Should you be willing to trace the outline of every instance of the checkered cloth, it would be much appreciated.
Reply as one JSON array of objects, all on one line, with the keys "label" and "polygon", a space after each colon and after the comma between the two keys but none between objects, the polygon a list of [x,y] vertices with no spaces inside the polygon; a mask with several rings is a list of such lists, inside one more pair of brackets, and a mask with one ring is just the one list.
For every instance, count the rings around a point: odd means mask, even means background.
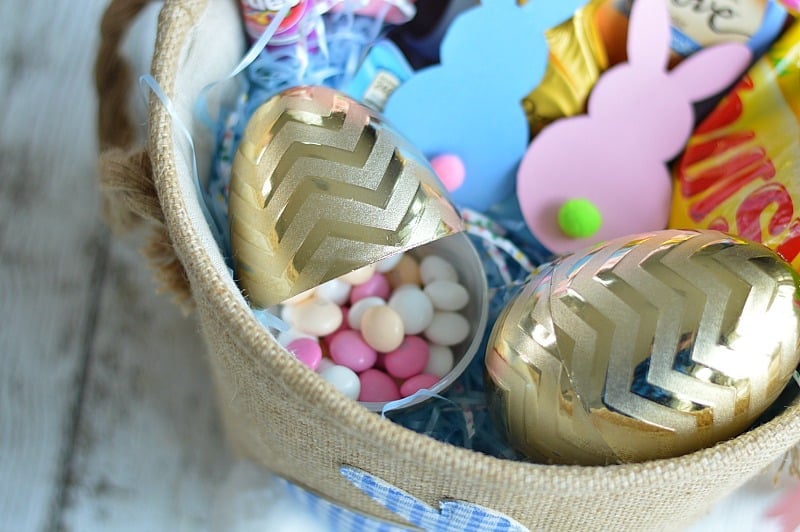
[{"label": "checkered cloth", "polygon": [[[527,529],[512,519],[499,513],[477,505],[460,501],[442,501],[438,511],[405,492],[361,470],[350,467],[341,467],[341,474],[372,499],[416,527],[427,531],[438,532],[523,532]],[[338,506],[287,482],[290,491],[314,513],[333,530],[351,532],[404,532],[412,529],[380,521]]]}]

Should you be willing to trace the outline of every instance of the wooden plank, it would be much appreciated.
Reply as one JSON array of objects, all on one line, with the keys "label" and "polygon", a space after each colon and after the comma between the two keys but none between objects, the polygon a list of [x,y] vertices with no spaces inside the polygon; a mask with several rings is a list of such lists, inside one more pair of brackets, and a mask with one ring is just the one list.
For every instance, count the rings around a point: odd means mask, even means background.
[{"label": "wooden plank", "polygon": [[195,320],[182,316],[166,295],[156,295],[150,272],[143,267],[142,258],[128,245],[114,241],[99,314],[93,362],[89,376],[74,460],[74,472],[63,522],[69,530],[196,530],[208,528],[217,488],[231,467],[218,418],[203,344]]},{"label": "wooden plank", "polygon": [[60,497],[59,484],[65,470],[60,466],[70,447],[70,433],[93,326],[92,313],[108,245],[106,233],[98,221],[95,186],[94,104],[91,97],[90,72],[97,31],[93,29],[105,1],[95,0],[80,3],[33,0],[22,6],[16,2],[0,2],[0,98],[3,102],[0,124],[0,315],[0,475],[0,530],[38,530],[47,527],[54,504]]},{"label": "wooden plank", "polygon": [[[192,530],[208,528],[217,490],[230,466],[214,402],[214,396],[198,328],[193,319],[182,316],[166,295],[156,295],[150,272],[137,252],[134,238],[112,244],[107,277],[104,284],[82,411],[78,419],[77,442],[70,464],[70,481],[60,523],[69,530]],[[157,4],[148,7],[135,23],[123,44],[137,77],[148,70],[158,8]],[[139,115],[138,122],[145,123],[139,98],[133,93],[132,102]]]}]

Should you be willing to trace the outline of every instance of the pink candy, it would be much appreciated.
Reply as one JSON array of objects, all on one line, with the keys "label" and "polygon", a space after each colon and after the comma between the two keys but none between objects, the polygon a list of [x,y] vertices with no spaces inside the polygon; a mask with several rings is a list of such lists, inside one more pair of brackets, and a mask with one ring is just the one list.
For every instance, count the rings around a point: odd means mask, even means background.
[{"label": "pink candy", "polygon": [[359,379],[361,384],[361,388],[358,400],[364,402],[384,402],[396,400],[401,398],[400,392],[397,385],[391,377],[382,371],[375,369],[369,369],[359,374]]},{"label": "pink candy", "polygon": [[347,367],[356,372],[360,372],[373,367],[377,359],[377,352],[368,345],[357,331],[349,330],[345,330],[336,334],[329,342],[329,348],[332,359],[338,364]]},{"label": "pink candy", "polygon": [[[345,329],[326,337],[331,357],[336,364],[343,366],[359,374],[360,388],[358,400],[365,402],[388,402],[412,395],[421,389],[433,387],[439,380],[438,376],[423,373],[429,359],[429,347],[426,341],[417,336],[407,336],[397,349],[379,357],[378,353],[365,342],[358,331]],[[322,348],[316,340],[309,338],[298,338],[288,344],[287,349],[295,355],[298,360],[313,370],[319,368],[323,357]],[[395,379],[407,379],[399,388]],[[386,373],[375,367],[385,367]]]},{"label": "pink candy", "polygon": [[403,397],[407,397],[422,389],[430,389],[441,379],[437,376],[428,374],[419,374],[405,381],[400,388],[400,392]]},{"label": "pink candy", "polygon": [[294,354],[297,359],[311,369],[315,371],[319,366],[322,359],[322,349],[317,341],[309,338],[299,338],[294,340],[287,345],[287,349]]},{"label": "pink candy", "polygon": [[466,175],[465,167],[463,162],[457,155],[449,154],[444,154],[433,158],[430,162],[432,168],[442,183],[449,192],[455,191],[463,185]]},{"label": "pink candy", "polygon": [[353,304],[362,299],[369,297],[377,297],[386,300],[390,294],[390,286],[388,281],[381,273],[375,273],[368,281],[362,284],[354,286],[350,294],[350,302]]},{"label": "pink candy", "polygon": [[421,338],[416,336],[407,336],[399,347],[395,350],[386,354],[384,360],[384,364],[388,373],[394,377],[403,379],[415,376],[423,372],[428,362],[429,356],[429,348],[427,342]]}]

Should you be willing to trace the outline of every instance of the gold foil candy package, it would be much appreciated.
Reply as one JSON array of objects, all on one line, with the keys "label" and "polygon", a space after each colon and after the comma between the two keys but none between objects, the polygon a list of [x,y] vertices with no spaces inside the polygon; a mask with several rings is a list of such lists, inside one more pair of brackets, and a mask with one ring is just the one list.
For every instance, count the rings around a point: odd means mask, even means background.
[{"label": "gold foil candy package", "polygon": [[743,432],[779,396],[800,362],[800,310],[798,277],[789,265],[768,248],[714,231],[661,231],[616,239],[558,260],[533,277],[500,316],[492,332],[486,356],[486,382],[489,404],[513,446],[531,458],[551,463],[598,465],[673,457],[707,447]]},{"label": "gold foil candy package", "polygon": [[622,18],[608,0],[592,0],[576,11],[573,17],[546,32],[550,55],[548,65],[541,82],[522,100],[529,122],[531,136],[538,134],[543,127],[557,119],[582,113],[585,109],[586,101],[592,88],[601,75],[610,65],[605,38],[606,29],[616,25],[615,31],[610,31],[608,36],[619,35],[619,41],[608,45],[620,46],[624,53],[624,36],[619,30],[619,21],[615,18]]}]

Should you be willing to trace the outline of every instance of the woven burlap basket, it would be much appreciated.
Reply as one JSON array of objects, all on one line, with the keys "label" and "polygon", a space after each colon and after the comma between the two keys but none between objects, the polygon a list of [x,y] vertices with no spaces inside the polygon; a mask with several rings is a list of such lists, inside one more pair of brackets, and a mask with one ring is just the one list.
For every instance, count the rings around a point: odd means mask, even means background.
[{"label": "woven burlap basket", "polygon": [[[233,448],[274,472],[336,504],[396,523],[403,521],[367,497],[339,474],[344,464],[366,471],[435,507],[447,498],[466,501],[506,514],[531,529],[574,530],[625,530],[676,529],[704,514],[712,505],[789,451],[800,441],[800,406],[796,403],[767,423],[732,440],[679,458],[632,465],[600,467],[545,466],[502,460],[443,444],[382,419],[344,396],[286,352],[254,318],[228,272],[201,213],[192,180],[190,145],[160,100],[150,98],[147,148],[135,147],[131,118],[124,113],[126,95],[134,83],[117,51],[125,29],[146,0],[114,0],[104,16],[96,79],[100,96],[101,180],[110,216],[118,227],[128,227],[140,219],[153,226],[151,240],[144,250],[164,287],[175,293],[179,305],[197,312],[208,348],[218,401]],[[152,74],[174,104],[180,119],[192,129],[200,171],[210,166],[211,138],[193,119],[192,107],[202,87],[227,75],[243,53],[242,34],[235,0],[167,0],[160,14]]]}]

